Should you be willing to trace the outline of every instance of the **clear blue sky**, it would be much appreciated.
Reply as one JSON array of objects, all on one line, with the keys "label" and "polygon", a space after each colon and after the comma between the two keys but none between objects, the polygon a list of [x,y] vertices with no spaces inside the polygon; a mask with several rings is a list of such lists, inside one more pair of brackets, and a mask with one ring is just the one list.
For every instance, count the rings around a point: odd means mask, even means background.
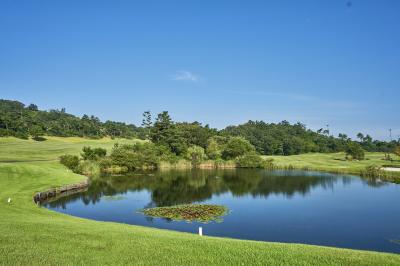
[{"label": "clear blue sky", "polygon": [[140,1],[35,1],[1,0],[0,5],[0,98],[13,99],[28,103],[32,102],[44,109],[65,107],[68,112],[78,115],[93,114],[104,120],[109,119],[139,124],[143,110],[150,110],[155,113],[168,109],[175,120],[200,121],[218,128],[251,120],[302,122],[314,130],[329,124],[332,133],[344,132],[353,137],[359,131],[381,139],[388,139],[388,129],[392,128],[394,137],[400,135],[399,99],[400,95],[400,1],[365,0],[295,1]]}]

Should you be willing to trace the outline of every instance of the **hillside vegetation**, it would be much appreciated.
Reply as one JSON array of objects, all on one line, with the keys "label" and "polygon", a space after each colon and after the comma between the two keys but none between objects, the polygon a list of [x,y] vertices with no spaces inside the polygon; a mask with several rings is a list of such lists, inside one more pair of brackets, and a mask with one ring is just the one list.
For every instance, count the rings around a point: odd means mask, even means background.
[{"label": "hillside vegetation", "polygon": [[19,138],[26,139],[30,136],[41,141],[41,135],[70,137],[75,136],[81,137],[100,138],[105,136],[131,138],[140,136],[140,129],[133,125],[129,125],[124,123],[111,121],[101,122],[100,119],[94,116],[84,115],[80,118],[71,114],[68,114],[64,108],[45,111],[39,110],[35,104],[31,104],[27,106],[21,102],[8,100],[4,100],[0,99],[0,136],[14,136]]},{"label": "hillside vegetation", "polygon": [[290,155],[314,152],[326,153],[346,151],[349,146],[373,152],[392,152],[400,145],[397,139],[389,142],[374,140],[367,134],[358,133],[358,141],[352,140],[345,134],[341,133],[336,137],[330,134],[329,129],[310,130],[302,123],[291,124],[285,120],[279,123],[267,123],[263,121],[249,121],[243,125],[229,126],[222,130],[213,129],[198,122],[175,122],[166,111],[160,113],[154,119],[149,111],[143,113],[143,121],[141,126],[137,126],[120,122],[109,121],[103,122],[95,116],[83,115],[81,118],[67,113],[65,109],[44,111],[40,110],[35,104],[25,105],[19,101],[0,100],[0,136],[13,136],[24,139],[32,137],[36,140],[45,140],[44,136],[50,136],[100,138],[105,137],[116,138],[121,137],[147,139],[166,147],[173,153],[179,156],[186,154],[189,148],[203,148],[210,159],[217,159],[217,157],[229,157],[229,154],[220,154],[221,148],[231,137],[242,137],[251,143],[254,147],[256,152],[263,155]]},{"label": "hillside vegetation", "polygon": [[250,121],[244,124],[236,126],[230,126],[223,130],[225,134],[244,137],[250,141],[256,148],[259,153],[266,155],[292,155],[313,152],[328,153],[345,151],[350,144],[360,145],[364,150],[372,152],[393,152],[396,146],[399,146],[399,141],[384,142],[386,141],[373,140],[371,136],[360,133],[356,134],[360,141],[351,140],[346,134],[340,133],[337,138],[330,134],[329,130],[321,128],[315,132],[309,129],[302,123],[291,124],[287,121],[283,121],[279,123],[267,123],[263,121]]}]

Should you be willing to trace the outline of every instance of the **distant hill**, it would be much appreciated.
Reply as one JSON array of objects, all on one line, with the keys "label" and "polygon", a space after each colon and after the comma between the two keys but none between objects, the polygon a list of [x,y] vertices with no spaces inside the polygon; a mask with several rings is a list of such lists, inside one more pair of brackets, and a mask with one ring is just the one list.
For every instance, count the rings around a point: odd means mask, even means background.
[{"label": "distant hill", "polygon": [[399,143],[398,141],[389,142],[374,140],[368,135],[365,136],[359,132],[360,141],[354,141],[348,138],[346,134],[341,134],[337,137],[330,135],[328,130],[320,129],[316,132],[306,128],[304,124],[299,123],[291,124],[287,121],[283,121],[279,123],[267,123],[263,121],[250,121],[244,124],[236,126],[229,126],[222,131],[228,135],[240,136],[244,137],[252,143],[259,153],[267,155],[288,155],[312,152],[319,152],[323,153],[344,151],[349,142],[358,142],[365,150],[369,151],[392,152]]},{"label": "distant hill", "polygon": [[[239,136],[246,138],[255,148],[258,153],[266,155],[288,155],[312,152],[320,152],[324,153],[344,151],[349,142],[358,142],[366,151],[392,152],[396,146],[400,145],[399,141],[386,142],[372,139],[369,135],[358,134],[359,141],[352,140],[345,134],[341,134],[337,137],[330,135],[328,130],[321,129],[314,132],[301,123],[291,124],[285,120],[279,123],[267,123],[263,121],[249,121],[245,124],[234,126],[229,126],[222,130],[210,129],[208,125],[204,126],[200,123],[173,122],[169,122],[175,125],[174,130],[169,133],[178,146],[183,143],[187,146],[197,145],[206,149],[208,140],[215,135],[228,137]],[[147,129],[135,125],[112,121],[101,122],[98,117],[85,115],[80,118],[71,114],[66,113],[65,109],[44,111],[39,109],[35,104],[25,105],[21,102],[8,100],[0,100],[0,136],[14,136],[20,138],[32,137],[39,140],[42,135],[67,137],[74,136],[93,138],[100,138],[105,136],[129,138],[145,138],[149,131],[152,124],[150,120]]]},{"label": "distant hill", "polygon": [[30,136],[37,137],[43,135],[68,137],[73,136],[96,138],[100,138],[105,136],[130,138],[135,137],[139,137],[141,133],[141,129],[135,126],[119,122],[110,121],[102,122],[97,117],[85,115],[80,118],[71,114],[66,113],[65,109],[57,110],[41,111],[34,103],[27,106],[20,102],[0,99],[0,136],[14,136],[20,138],[27,138]]}]

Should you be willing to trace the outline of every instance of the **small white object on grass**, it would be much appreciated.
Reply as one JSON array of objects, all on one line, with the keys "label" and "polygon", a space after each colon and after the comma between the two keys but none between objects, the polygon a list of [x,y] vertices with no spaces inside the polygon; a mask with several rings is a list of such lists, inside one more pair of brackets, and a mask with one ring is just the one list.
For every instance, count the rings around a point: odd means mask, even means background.
[{"label": "small white object on grass", "polygon": [[199,235],[202,236],[203,235],[202,228],[203,227],[199,227]]},{"label": "small white object on grass", "polygon": [[8,198],[8,203],[11,203],[11,198]]}]

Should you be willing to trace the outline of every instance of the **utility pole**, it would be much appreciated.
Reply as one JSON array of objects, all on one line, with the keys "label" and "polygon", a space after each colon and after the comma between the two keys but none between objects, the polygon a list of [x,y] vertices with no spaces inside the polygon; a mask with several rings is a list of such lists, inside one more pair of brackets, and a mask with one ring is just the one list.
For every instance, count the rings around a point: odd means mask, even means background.
[{"label": "utility pole", "polygon": [[392,141],[392,129],[389,129],[390,141]]}]

